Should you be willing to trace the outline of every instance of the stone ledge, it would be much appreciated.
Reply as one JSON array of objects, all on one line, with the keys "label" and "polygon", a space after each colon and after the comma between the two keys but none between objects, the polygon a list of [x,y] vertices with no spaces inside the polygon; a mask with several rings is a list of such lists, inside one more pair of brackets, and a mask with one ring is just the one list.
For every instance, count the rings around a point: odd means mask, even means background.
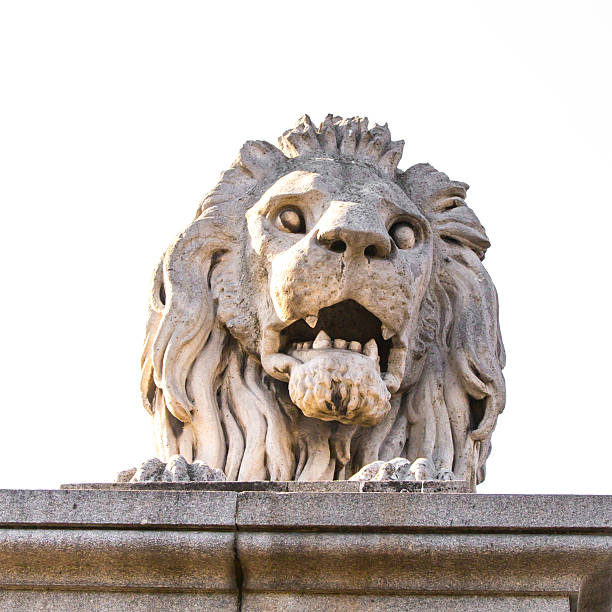
[{"label": "stone ledge", "polygon": [[490,596],[432,595],[428,596],[412,595],[382,595],[375,597],[368,595],[344,595],[341,605],[335,605],[331,598],[322,594],[269,594],[246,594],[243,600],[242,611],[286,612],[288,610],[308,610],[308,612],[345,612],[349,610],[353,612],[425,612],[439,611],[456,612],[550,612],[569,611],[567,597],[562,595],[549,597],[543,596],[526,597],[504,596]]},{"label": "stone ledge", "polygon": [[431,494],[417,495],[390,493],[337,494],[331,493],[290,493],[284,494],[244,492],[238,498],[237,522],[241,529],[270,529],[279,530],[302,529],[332,530],[341,525],[343,530],[374,529],[401,531],[406,530],[489,531],[557,532],[612,533],[612,496],[519,495]]},{"label": "stone ledge", "polygon": [[234,533],[211,531],[186,532],[169,530],[157,531],[106,529],[18,529],[0,529],[0,580],[3,587],[22,588],[34,585],[56,588],[75,588],[132,590],[146,590],[150,589],[179,591],[192,590],[236,591],[237,583],[234,568]]},{"label": "stone ledge", "polygon": [[198,529],[333,530],[401,530],[520,532],[551,532],[612,533],[612,496],[562,495],[509,495],[373,493],[333,492],[195,491],[188,488],[176,489],[175,483],[171,490],[143,487],[133,490],[107,489],[19,490],[0,490],[0,526],[59,527],[73,526]]},{"label": "stone ledge", "polygon": [[477,593],[482,594],[521,593],[557,594],[578,592],[584,574],[591,574],[607,563],[612,568],[612,554],[609,537],[588,535],[529,534],[369,533],[239,532],[238,551],[245,572],[244,587],[246,591],[300,592],[455,593]]},{"label": "stone ledge", "polygon": [[612,496],[566,496],[375,493],[152,490],[114,490],[0,491],[0,584],[0,606],[17,610],[51,609],[143,610],[175,606],[197,610],[342,610],[546,610],[589,612],[609,612],[612,595]]},{"label": "stone ledge", "polygon": [[0,490],[0,526],[49,527],[131,527],[145,529],[149,527],[191,529],[197,528],[234,530],[237,501],[237,494],[233,492],[163,491],[149,490],[145,491],[43,490]]},{"label": "stone ledge", "polygon": [[462,480],[447,481],[429,480],[423,481],[321,481],[311,482],[289,481],[246,481],[177,482],[98,483],[87,483],[65,484],[61,485],[62,490],[119,490],[123,491],[132,490],[136,491],[149,490],[180,491],[231,491],[238,492],[253,491],[283,493],[288,492],[327,492],[332,493],[385,492],[418,493],[473,493],[469,482]]},{"label": "stone ledge", "polygon": [[[134,612],[175,611],[206,612],[212,610],[235,611],[239,610],[237,593],[176,593],[154,592],[150,593],[85,590],[76,591],[68,590],[50,590],[46,591],[18,589],[0,591],[0,610],[9,610],[13,612],[28,612],[52,610],[62,612],[77,610],[87,612]],[[273,610],[269,606],[249,608],[242,605],[240,610]],[[556,611],[558,609],[545,607],[542,612]],[[523,608],[518,608],[518,612],[522,612]]]}]

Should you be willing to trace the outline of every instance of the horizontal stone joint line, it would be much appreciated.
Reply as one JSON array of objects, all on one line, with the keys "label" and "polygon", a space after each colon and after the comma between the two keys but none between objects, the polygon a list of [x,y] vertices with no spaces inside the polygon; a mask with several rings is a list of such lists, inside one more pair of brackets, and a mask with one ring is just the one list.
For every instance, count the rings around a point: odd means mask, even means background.
[{"label": "horizontal stone joint line", "polygon": [[142,594],[140,593],[187,594],[234,594],[236,589],[213,588],[204,588],[184,587],[178,588],[158,586],[123,586],[115,585],[109,586],[103,585],[61,584],[19,583],[8,583],[0,582],[0,590],[15,591],[38,591],[42,592],[51,591],[63,592],[61,591],[79,592],[88,591],[105,593],[109,592]]},{"label": "horizontal stone joint line", "polygon": [[257,525],[236,523],[233,529],[227,525],[219,526],[204,524],[193,524],[185,525],[171,524],[105,523],[101,524],[79,523],[0,523],[0,529],[25,529],[40,530],[51,529],[76,531],[85,529],[95,531],[115,530],[120,531],[165,531],[190,532],[210,531],[215,533],[254,532],[267,532],[276,533],[285,532],[308,533],[359,533],[430,534],[503,535],[525,534],[566,536],[570,535],[604,536],[612,533],[612,529],[605,528],[593,529],[568,528],[563,530],[534,527],[496,527],[452,526],[447,527],[437,526],[383,526],[361,525],[302,525],[298,524],[288,525]]},{"label": "horizontal stone joint line", "polygon": [[102,531],[109,530],[142,532],[140,531],[175,531],[179,532],[192,531],[207,531],[218,533],[228,532],[233,533],[236,529],[226,525],[211,525],[207,523],[199,524],[186,524],[182,525],[173,523],[143,524],[139,523],[96,523],[76,522],[72,523],[44,522],[30,523],[32,522],[6,523],[0,522],[0,529],[30,529],[35,530],[39,529],[44,530],[52,529],[77,531],[82,530]]},{"label": "horizontal stone joint line", "polygon": [[[379,595],[390,596],[449,596],[470,596],[493,597],[503,596],[508,597],[570,597],[575,596],[576,592],[564,589],[532,590],[517,590],[499,589],[487,591],[471,589],[404,589],[345,589],[341,590],[309,589],[303,592],[309,595],[334,595],[369,596]],[[295,591],[284,589],[254,589],[244,588],[244,594],[263,594],[286,595],[295,594]]]},{"label": "horizontal stone joint line", "polygon": [[342,534],[346,533],[381,534],[387,533],[398,534],[430,534],[501,535],[513,535],[518,534],[531,535],[557,535],[561,536],[576,535],[602,536],[612,534],[612,529],[594,529],[590,530],[578,529],[567,529],[563,530],[542,528],[508,527],[489,527],[453,526],[449,527],[435,526],[383,526],[361,525],[301,525],[297,523],[293,525],[264,525],[238,524],[236,530],[241,532],[278,533],[286,532],[305,533],[335,533]]}]

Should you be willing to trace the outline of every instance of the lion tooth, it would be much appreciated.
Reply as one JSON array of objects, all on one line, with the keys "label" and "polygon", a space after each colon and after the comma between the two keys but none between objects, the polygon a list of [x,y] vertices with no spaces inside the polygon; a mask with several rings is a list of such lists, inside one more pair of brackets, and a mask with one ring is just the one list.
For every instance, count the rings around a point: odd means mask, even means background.
[{"label": "lion tooth", "polygon": [[307,323],[310,327],[314,329],[316,327],[318,320],[318,316],[316,315],[310,315],[306,317],[305,318],[305,319]]},{"label": "lion tooth", "polygon": [[387,327],[388,326],[383,325],[382,328],[382,335],[385,341],[392,337],[395,333],[394,331]]},{"label": "lion tooth", "polygon": [[313,348],[312,347],[313,342],[305,342],[304,344],[303,342],[303,347],[302,347],[304,350]]},{"label": "lion tooth", "polygon": [[334,339],[333,344],[334,348],[341,349],[346,349],[348,343],[346,340],[342,339]]},{"label": "lion tooth", "polygon": [[315,349],[320,349],[331,348],[332,345],[330,336],[322,329],[318,334],[313,343],[312,348]]},{"label": "lion tooth", "polygon": [[379,356],[378,353],[378,348],[375,340],[371,339],[364,345],[363,349],[363,353],[372,359],[377,360]]},{"label": "lion tooth", "polygon": [[361,352],[362,348],[362,346],[360,342],[355,341],[351,341],[349,345],[349,350],[357,352]]}]

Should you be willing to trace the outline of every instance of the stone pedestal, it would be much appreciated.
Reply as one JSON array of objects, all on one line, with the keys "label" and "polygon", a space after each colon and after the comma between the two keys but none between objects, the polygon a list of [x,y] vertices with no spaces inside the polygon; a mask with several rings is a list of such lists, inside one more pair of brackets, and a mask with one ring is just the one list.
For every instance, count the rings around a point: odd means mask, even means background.
[{"label": "stone pedestal", "polygon": [[221,483],[226,490],[202,490],[193,485],[142,486],[116,485],[44,491],[0,490],[0,609],[23,610],[309,610],[347,610],[560,611],[609,612],[612,594],[612,496],[489,495],[405,492],[393,482],[384,492],[363,492],[352,483],[289,486],[285,483]]}]

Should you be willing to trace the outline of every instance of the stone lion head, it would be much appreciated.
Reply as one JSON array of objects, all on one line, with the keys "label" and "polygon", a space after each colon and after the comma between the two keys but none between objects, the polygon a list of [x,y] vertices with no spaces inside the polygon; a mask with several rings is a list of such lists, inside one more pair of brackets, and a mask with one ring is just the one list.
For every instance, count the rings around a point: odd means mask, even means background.
[{"label": "stone lion head", "polygon": [[369,125],[366,118],[343,119],[329,115],[317,129],[306,115],[279,139],[279,148],[263,141],[249,141],[198,208],[194,221],[167,249],[154,275],[143,360],[142,397],[154,420],[158,454],[163,460],[176,453],[223,470],[230,480],[344,480],[372,461],[404,457],[411,461],[426,459],[433,468],[432,478],[482,481],[492,432],[505,401],[503,376],[504,352],[498,324],[497,296],[492,282],[481,262],[490,243],[482,226],[464,200],[468,186],[422,163],[399,172],[403,141],[392,141],[387,126]]}]

